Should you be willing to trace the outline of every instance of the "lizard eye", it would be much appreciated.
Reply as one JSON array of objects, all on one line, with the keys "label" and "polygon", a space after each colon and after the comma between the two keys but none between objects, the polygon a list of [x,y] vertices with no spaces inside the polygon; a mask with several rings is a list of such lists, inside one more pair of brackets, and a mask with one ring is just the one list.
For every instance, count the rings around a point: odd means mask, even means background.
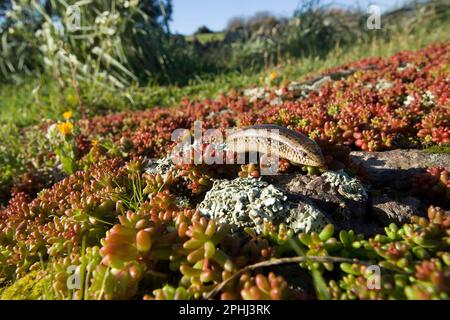
[{"label": "lizard eye", "polygon": [[296,153],[302,157],[306,156],[305,155],[305,152],[301,149],[297,147],[295,149]]}]

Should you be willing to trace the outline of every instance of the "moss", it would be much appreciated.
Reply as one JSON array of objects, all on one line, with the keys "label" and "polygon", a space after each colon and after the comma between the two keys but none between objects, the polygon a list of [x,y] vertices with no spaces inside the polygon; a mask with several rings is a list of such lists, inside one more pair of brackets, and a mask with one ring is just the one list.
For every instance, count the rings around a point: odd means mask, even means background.
[{"label": "moss", "polygon": [[443,154],[450,154],[450,144],[444,144],[440,145],[433,145],[423,150],[428,153]]},{"label": "moss", "polygon": [[45,276],[42,272],[38,271],[34,271],[16,281],[11,285],[3,289],[0,289],[0,300],[36,300],[41,298],[45,296],[45,291],[49,284],[49,278]]}]

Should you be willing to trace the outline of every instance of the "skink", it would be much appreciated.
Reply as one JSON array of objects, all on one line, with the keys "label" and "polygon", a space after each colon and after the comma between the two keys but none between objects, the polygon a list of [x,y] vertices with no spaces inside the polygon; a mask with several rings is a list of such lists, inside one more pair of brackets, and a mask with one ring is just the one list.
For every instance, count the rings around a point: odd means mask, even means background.
[{"label": "skink", "polygon": [[316,143],[305,135],[278,125],[264,124],[260,124],[241,129],[227,136],[226,143],[229,149],[237,153],[252,152],[260,152],[264,153],[263,150],[270,150],[273,154],[270,156],[277,156],[285,159],[294,164],[301,165],[321,167],[325,165],[325,161],[320,148]]}]

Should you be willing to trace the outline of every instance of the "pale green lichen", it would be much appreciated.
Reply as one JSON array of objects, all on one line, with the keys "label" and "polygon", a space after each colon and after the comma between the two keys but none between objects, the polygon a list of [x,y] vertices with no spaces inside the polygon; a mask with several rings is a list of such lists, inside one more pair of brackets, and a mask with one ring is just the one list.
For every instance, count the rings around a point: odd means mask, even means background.
[{"label": "pale green lichen", "polygon": [[249,227],[259,233],[261,232],[265,222],[270,222],[275,225],[282,223],[295,232],[306,232],[319,231],[329,222],[323,213],[311,203],[302,202],[295,206],[287,200],[287,196],[279,189],[264,181],[250,178],[238,178],[231,181],[227,180],[216,180],[213,185],[212,189],[207,193],[204,199],[198,206],[199,211],[221,223],[230,224],[233,230],[241,229]]},{"label": "pale green lichen", "polygon": [[149,166],[146,171],[147,173],[152,174],[159,174],[164,175],[169,171],[173,170],[174,169],[174,165],[170,156],[166,156],[166,157],[159,159],[155,160],[151,160]]},{"label": "pale green lichen", "polygon": [[313,205],[308,203],[303,203],[297,207],[290,210],[290,215],[286,222],[287,226],[295,232],[295,233],[300,232],[310,233],[313,232],[320,232],[330,221],[328,220],[323,212]]},{"label": "pale green lichen", "polygon": [[267,182],[250,178],[238,178],[233,180],[218,180],[214,181],[213,187],[205,196],[204,200],[199,204],[198,208],[203,214],[212,218],[221,223],[226,223],[231,225],[233,229],[249,227],[254,228],[256,232],[261,232],[263,223],[268,221],[275,222],[280,222],[288,219],[290,206],[284,193]]},{"label": "pale green lichen", "polygon": [[357,178],[352,178],[346,174],[343,170],[334,172],[332,171],[328,171],[322,174],[322,177],[324,177],[326,182],[333,186],[337,187],[337,191],[343,196],[348,199],[355,201],[366,201],[368,198],[367,192],[361,182]]}]

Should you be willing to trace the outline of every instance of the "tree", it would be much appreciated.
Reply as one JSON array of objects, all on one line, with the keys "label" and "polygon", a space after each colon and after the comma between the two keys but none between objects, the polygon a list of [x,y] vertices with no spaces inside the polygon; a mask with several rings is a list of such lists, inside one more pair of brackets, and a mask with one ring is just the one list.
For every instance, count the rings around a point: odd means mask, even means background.
[{"label": "tree", "polygon": [[200,26],[194,33],[194,35],[201,34],[209,34],[214,32],[206,26],[204,25],[202,26]]},{"label": "tree", "polygon": [[237,30],[242,29],[246,27],[246,21],[244,17],[234,17],[230,19],[227,24],[226,30],[230,32],[233,32]]},{"label": "tree", "polygon": [[169,34],[170,31],[168,22],[172,20],[171,18],[173,10],[172,0],[140,0],[139,3],[139,8],[144,12],[150,17],[151,17],[154,22],[164,27]]}]

